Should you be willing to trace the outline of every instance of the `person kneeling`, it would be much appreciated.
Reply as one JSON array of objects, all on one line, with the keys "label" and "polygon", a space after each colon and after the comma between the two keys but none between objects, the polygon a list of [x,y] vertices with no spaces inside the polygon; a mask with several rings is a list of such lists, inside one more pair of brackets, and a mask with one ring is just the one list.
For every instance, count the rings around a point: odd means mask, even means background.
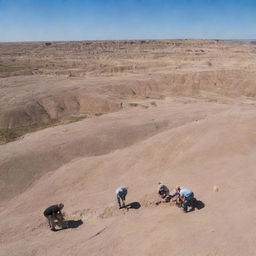
[{"label": "person kneeling", "polygon": [[49,226],[50,227],[52,231],[56,231],[55,226],[56,224],[62,228],[64,228],[66,227],[63,215],[61,211],[64,207],[64,206],[61,202],[60,204],[54,205],[51,206],[46,209],[43,214],[47,218]]},{"label": "person kneeling", "polygon": [[160,204],[161,203],[165,203],[170,202],[170,201],[174,195],[170,195],[170,191],[168,187],[164,184],[160,182],[158,184],[158,188],[157,190],[159,195],[162,200],[157,202],[156,201],[156,205]]},{"label": "person kneeling", "polygon": [[179,199],[180,199],[182,203],[181,205],[183,209],[184,212],[188,212],[188,208],[189,206],[193,208],[190,210],[194,210],[194,204],[193,206],[194,198],[194,194],[191,190],[186,188],[181,188],[179,185],[177,188],[176,186],[176,191],[179,195]]}]

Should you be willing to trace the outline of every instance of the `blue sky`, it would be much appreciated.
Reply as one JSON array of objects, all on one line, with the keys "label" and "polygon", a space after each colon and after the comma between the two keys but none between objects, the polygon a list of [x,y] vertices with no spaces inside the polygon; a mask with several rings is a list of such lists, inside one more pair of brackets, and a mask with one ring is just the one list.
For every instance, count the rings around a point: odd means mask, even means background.
[{"label": "blue sky", "polygon": [[43,0],[0,0],[0,41],[32,41],[65,40],[99,40],[122,39],[157,39],[180,38],[209,38],[232,39],[256,39],[256,0]]}]

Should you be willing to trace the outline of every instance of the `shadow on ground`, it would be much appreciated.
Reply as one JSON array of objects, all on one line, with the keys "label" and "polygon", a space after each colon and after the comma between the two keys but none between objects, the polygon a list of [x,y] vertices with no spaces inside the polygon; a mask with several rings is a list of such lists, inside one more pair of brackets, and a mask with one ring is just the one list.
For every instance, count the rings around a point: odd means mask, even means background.
[{"label": "shadow on ground", "polygon": [[139,209],[141,206],[142,205],[138,202],[134,202],[127,204],[125,208],[128,209]]},{"label": "shadow on ground", "polygon": [[205,205],[202,201],[198,200],[195,200],[194,207],[198,210],[200,210],[204,208],[205,206]]},{"label": "shadow on ground", "polygon": [[195,210],[195,209],[200,210],[204,208],[205,206],[205,205],[202,201],[198,200],[195,198],[194,199],[193,203],[188,206],[193,207],[189,210],[187,211],[190,212],[191,212]]},{"label": "shadow on ground", "polygon": [[84,223],[83,222],[80,218],[80,220],[67,220],[63,223],[65,223],[65,227],[59,229],[53,230],[52,231],[56,232],[67,229],[72,229],[77,228]]},{"label": "shadow on ground", "polygon": [[66,221],[67,225],[67,228],[72,228],[70,229],[74,228],[77,228],[84,223],[83,222],[80,218],[80,220],[70,220]]}]

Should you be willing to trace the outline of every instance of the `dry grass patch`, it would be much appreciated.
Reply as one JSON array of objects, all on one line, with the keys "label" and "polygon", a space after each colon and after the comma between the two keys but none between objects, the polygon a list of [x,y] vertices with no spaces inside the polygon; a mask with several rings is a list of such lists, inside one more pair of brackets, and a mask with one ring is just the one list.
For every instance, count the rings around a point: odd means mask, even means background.
[{"label": "dry grass patch", "polygon": [[22,135],[19,134],[19,133],[14,130],[10,129],[3,129],[5,130],[0,130],[0,144],[4,144],[15,140]]},{"label": "dry grass patch", "polygon": [[21,67],[13,66],[1,65],[0,63],[0,72],[5,72],[3,73],[9,72],[13,72],[18,71],[24,69]]},{"label": "dry grass patch", "polygon": [[149,103],[151,104],[151,105],[156,107],[157,105],[155,101]]},{"label": "dry grass patch", "polygon": [[20,137],[28,133],[34,132],[40,130],[50,127],[67,124],[83,120],[84,119],[89,117],[86,115],[82,115],[84,116],[73,116],[65,117],[61,119],[55,119],[45,124],[42,124],[32,125],[28,127],[23,127],[12,129],[4,129],[0,130],[0,144],[6,144],[6,143],[14,141]]},{"label": "dry grass patch", "polygon": [[136,103],[128,103],[129,106],[134,107],[136,107],[140,104]]}]

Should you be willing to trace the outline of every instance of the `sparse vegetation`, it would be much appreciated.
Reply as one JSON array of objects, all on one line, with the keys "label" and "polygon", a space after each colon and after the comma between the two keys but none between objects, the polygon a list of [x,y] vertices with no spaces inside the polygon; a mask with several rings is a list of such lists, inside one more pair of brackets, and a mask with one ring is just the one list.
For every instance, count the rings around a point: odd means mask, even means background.
[{"label": "sparse vegetation", "polygon": [[95,116],[99,116],[103,115],[103,113],[95,113]]},{"label": "sparse vegetation", "polygon": [[19,133],[11,129],[3,129],[5,130],[0,130],[0,144],[2,144],[10,142],[16,139],[21,136]]},{"label": "sparse vegetation", "polygon": [[149,103],[153,106],[157,106],[156,102],[155,103],[154,101]]},{"label": "sparse vegetation", "polygon": [[3,72],[13,72],[18,71],[22,69],[22,67],[13,66],[1,65],[0,63],[0,73]]},{"label": "sparse vegetation", "polygon": [[[55,119],[45,124],[31,125],[33,126],[26,127],[22,127],[14,129],[4,129],[0,130],[0,144],[4,144],[9,142],[14,141],[20,137],[28,133],[34,132],[40,130],[50,127],[66,124],[72,123],[75,122],[80,121],[88,117],[87,115],[82,115],[84,116],[73,116],[65,117],[61,119]],[[99,114],[94,114],[97,115],[102,115],[102,113],[97,113]]]},{"label": "sparse vegetation", "polygon": [[129,106],[133,107],[137,107],[138,105],[138,103],[128,103]]},{"label": "sparse vegetation", "polygon": [[89,116],[85,115],[80,115],[82,116],[69,116],[68,118],[64,118],[57,123],[59,124],[61,123],[62,124],[76,122],[80,121],[87,118]]}]

